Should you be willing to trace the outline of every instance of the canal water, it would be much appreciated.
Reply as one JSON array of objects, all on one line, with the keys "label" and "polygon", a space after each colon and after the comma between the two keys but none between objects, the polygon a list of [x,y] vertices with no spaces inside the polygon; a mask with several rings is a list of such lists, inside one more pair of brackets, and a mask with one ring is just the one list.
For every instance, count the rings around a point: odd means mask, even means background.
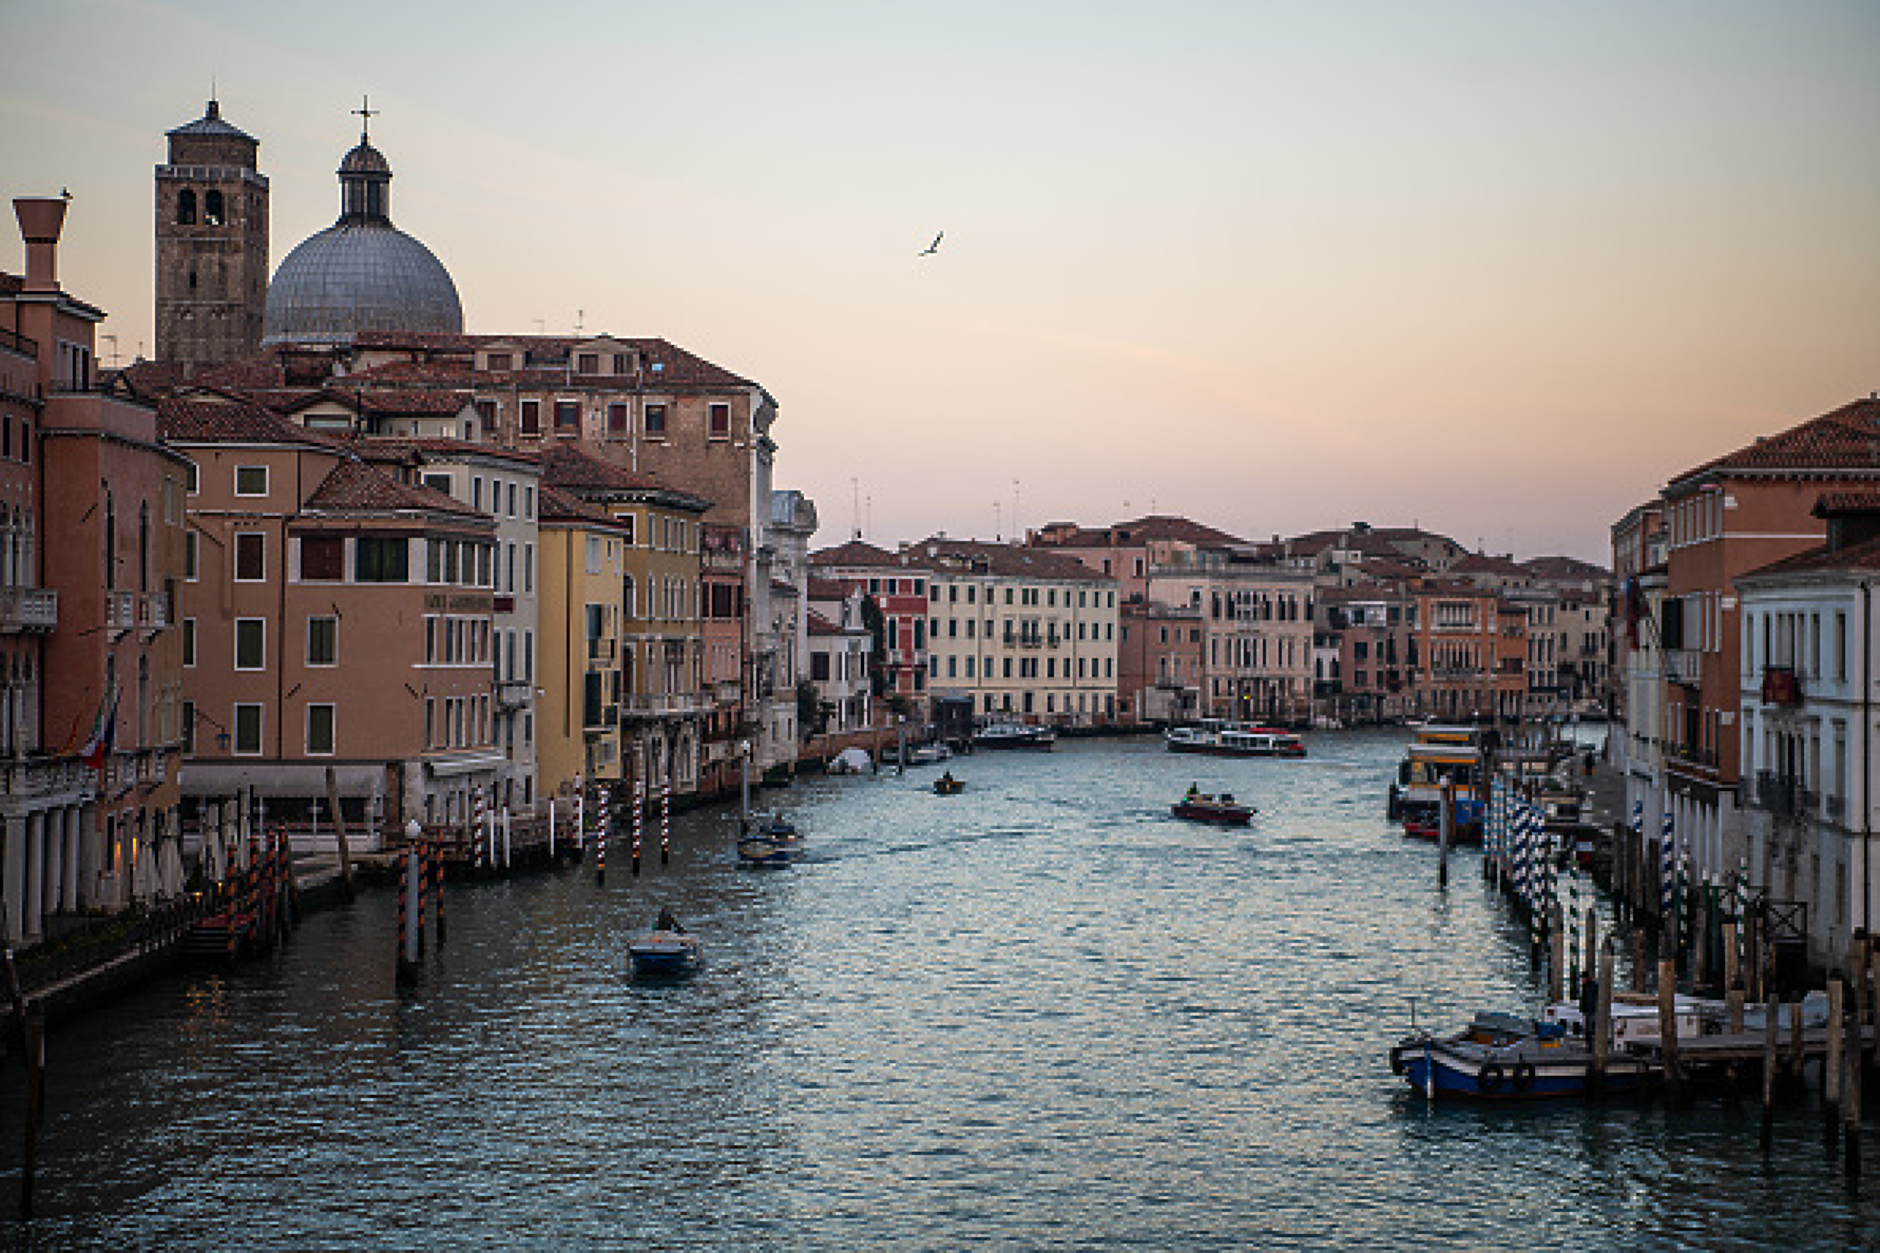
[{"label": "canal water", "polygon": [[[1880,1180],[1853,1190],[1828,1152],[1813,1097],[1778,1119],[1773,1153],[1760,1152],[1758,1103],[1708,1098],[1681,1112],[1651,1101],[1484,1110],[1424,1103],[1388,1072],[1386,1050],[1416,1019],[1447,1026],[1481,1008],[1538,1009],[1542,995],[1517,928],[1462,852],[1442,893],[1431,847],[1405,842],[1382,817],[1402,733],[1319,733],[1306,761],[1217,761],[1167,755],[1154,740],[1062,742],[1050,755],[983,753],[951,763],[968,791],[945,799],[929,790],[937,768],[809,781],[765,796],[796,816],[815,855],[781,871],[739,867],[728,813],[675,818],[672,863],[660,866],[655,835],[639,880],[618,845],[603,888],[581,869],[449,891],[447,945],[430,949],[418,988],[393,990],[394,900],[383,890],[307,921],[281,957],[237,971],[174,978],[52,1035],[36,1224],[0,1233],[53,1248],[618,1247],[759,1249],[1858,1248],[1880,1241]],[[705,968],[682,983],[635,983],[624,946],[665,904],[705,941]],[[1191,782],[1259,806],[1250,828],[1229,831],[1172,821],[1167,808]],[[0,1205],[10,1216],[19,1162],[20,1066],[0,1072]]]}]

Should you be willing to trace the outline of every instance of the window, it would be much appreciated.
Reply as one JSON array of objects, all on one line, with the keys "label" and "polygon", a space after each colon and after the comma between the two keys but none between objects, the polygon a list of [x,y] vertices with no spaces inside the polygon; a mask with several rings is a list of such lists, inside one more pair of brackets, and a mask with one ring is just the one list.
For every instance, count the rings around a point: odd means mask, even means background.
[{"label": "window", "polygon": [[192,461],[187,464],[185,475],[186,493],[191,496],[199,494],[199,478],[197,465]]},{"label": "window", "polygon": [[666,405],[662,403],[647,403],[644,408],[644,433],[649,438],[664,438],[666,430]]},{"label": "window", "polygon": [[583,374],[599,374],[599,356],[595,353],[582,353],[577,356],[577,372]]},{"label": "window", "polygon": [[203,216],[204,224],[208,226],[220,226],[224,224],[225,218],[224,196],[220,190],[212,189],[205,194]]},{"label": "window", "polygon": [[257,582],[265,580],[265,534],[257,532],[239,532],[234,539],[235,580]]},{"label": "window", "polygon": [[488,370],[498,372],[506,372],[512,368],[512,359],[511,354],[506,352],[498,353],[492,353],[488,354],[487,363]]},{"label": "window", "polygon": [[482,509],[483,479],[479,476],[473,476],[472,483],[471,503],[472,507],[480,511]]},{"label": "window", "polygon": [[307,755],[332,755],[334,751],[334,705],[327,703],[307,705],[306,751]]},{"label": "window", "polygon": [[586,544],[586,572],[591,575],[596,575],[601,572],[602,560],[602,539],[597,536],[588,536]]},{"label": "window", "polygon": [[526,543],[524,549],[524,583],[523,594],[528,595],[533,595],[533,543]]},{"label": "window", "polygon": [[525,505],[524,510],[524,518],[533,519],[535,515],[535,490],[532,485],[524,488]]},{"label": "window", "polygon": [[730,433],[730,404],[723,402],[712,402],[709,407],[709,435],[714,438],[728,438]]},{"label": "window", "polygon": [[608,407],[608,429],[610,433],[621,434],[628,430],[628,406],[623,403],[611,403]]},{"label": "window", "polygon": [[186,225],[195,225],[197,217],[197,198],[194,189],[184,189],[179,194],[177,203],[176,220],[177,224]]},{"label": "window", "polygon": [[301,563],[301,578],[305,581],[338,581],[344,578],[344,541],[342,536],[305,536],[300,541]]},{"label": "window", "polygon": [[238,618],[235,623],[235,669],[240,670],[260,670],[265,668],[265,618]]},{"label": "window", "polygon": [[265,496],[268,491],[268,467],[264,466],[236,466],[235,471],[235,494],[239,496]]},{"label": "window", "polygon": [[192,667],[196,665],[196,618],[185,618],[182,622],[182,664],[186,667]]},{"label": "window", "polygon": [[263,707],[260,703],[249,704],[235,704],[233,721],[234,731],[234,753],[241,755],[258,755],[262,752]]},{"label": "window", "polygon": [[558,430],[579,429],[579,402],[570,400],[557,400],[554,405],[554,415],[555,425]]},{"label": "window", "polygon": [[452,476],[446,473],[427,473],[422,476],[422,484],[426,487],[448,495],[452,492]]},{"label": "window", "polygon": [[198,549],[199,537],[197,532],[192,530],[185,533],[185,581],[194,582],[199,579],[198,561]]},{"label": "window", "polygon": [[519,411],[519,422],[521,434],[540,434],[540,402],[532,399],[520,400]]},{"label": "window", "polygon": [[355,582],[405,583],[409,577],[409,544],[405,539],[363,536],[355,541]]},{"label": "window", "polygon": [[307,665],[312,666],[336,666],[337,617],[329,616],[314,616],[307,619]]}]

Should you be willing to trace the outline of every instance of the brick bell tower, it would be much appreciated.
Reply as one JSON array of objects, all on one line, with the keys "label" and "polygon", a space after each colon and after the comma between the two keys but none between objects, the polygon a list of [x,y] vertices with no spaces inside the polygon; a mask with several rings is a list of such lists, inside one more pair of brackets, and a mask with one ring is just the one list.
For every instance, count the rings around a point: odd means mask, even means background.
[{"label": "brick bell tower", "polygon": [[259,351],[268,276],[268,179],[256,170],[258,141],[222,119],[218,100],[210,99],[204,117],[168,132],[168,162],[155,167],[156,353],[158,360],[181,363],[187,371],[246,358]]}]

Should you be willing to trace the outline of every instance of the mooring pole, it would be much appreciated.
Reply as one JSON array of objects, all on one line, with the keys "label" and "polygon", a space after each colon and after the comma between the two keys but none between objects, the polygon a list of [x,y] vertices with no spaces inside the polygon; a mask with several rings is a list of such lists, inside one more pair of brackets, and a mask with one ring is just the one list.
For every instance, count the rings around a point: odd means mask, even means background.
[{"label": "mooring pole", "polygon": [[1448,883],[1448,852],[1454,820],[1454,803],[1453,784],[1448,776],[1444,775],[1440,781],[1439,796],[1440,813],[1439,822],[1439,887],[1446,888]]}]

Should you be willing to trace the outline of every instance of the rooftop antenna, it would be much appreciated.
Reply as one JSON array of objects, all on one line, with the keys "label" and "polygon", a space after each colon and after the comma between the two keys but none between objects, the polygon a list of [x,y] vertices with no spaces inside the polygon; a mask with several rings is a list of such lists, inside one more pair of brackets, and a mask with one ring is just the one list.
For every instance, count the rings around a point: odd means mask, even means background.
[{"label": "rooftop antenna", "polygon": [[1002,530],[1002,503],[995,499],[993,505],[995,512],[995,542],[1002,542],[1003,537]]},{"label": "rooftop antenna", "polygon": [[859,482],[858,478],[852,477],[851,481],[852,491],[852,524],[853,536],[854,540],[860,540],[863,535],[861,524]]},{"label": "rooftop antenna", "polygon": [[351,112],[362,117],[362,123],[361,144],[369,143],[369,121],[371,116],[375,116],[382,112],[369,109],[369,97],[362,95],[362,108]]},{"label": "rooftop antenna", "polygon": [[118,347],[118,338],[115,334],[107,333],[101,333],[100,337],[109,343],[111,347],[111,362],[114,368],[120,364],[120,355]]},{"label": "rooftop antenna", "polygon": [[872,533],[872,495],[865,498],[864,521],[868,531]]},{"label": "rooftop antenna", "polygon": [[575,324],[575,334],[577,338],[583,336],[584,314],[584,310],[577,308],[577,316]]},{"label": "rooftop antenna", "polygon": [[1014,477],[1013,484],[1013,496],[1012,513],[1014,536],[1016,542],[1020,531],[1019,521],[1020,481]]}]

